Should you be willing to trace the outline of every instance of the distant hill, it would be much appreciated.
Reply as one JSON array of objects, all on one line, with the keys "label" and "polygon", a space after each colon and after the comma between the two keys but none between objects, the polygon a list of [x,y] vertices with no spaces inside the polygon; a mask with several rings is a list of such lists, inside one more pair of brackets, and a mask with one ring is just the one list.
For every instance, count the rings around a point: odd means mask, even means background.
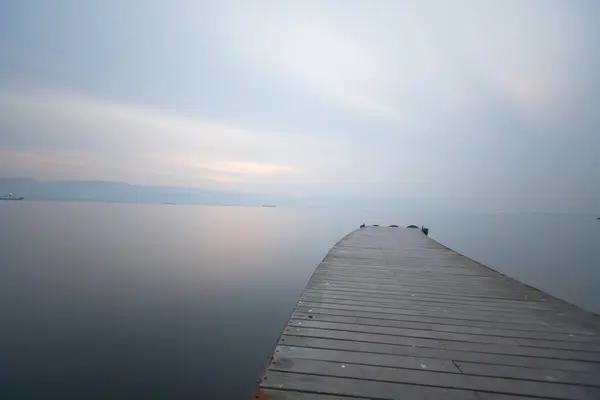
[{"label": "distant hill", "polygon": [[376,212],[401,209],[409,215],[419,211],[435,209],[436,205],[425,199],[403,198],[345,197],[300,196],[264,194],[185,187],[159,187],[134,185],[123,182],[105,181],[41,181],[33,179],[13,178],[0,178],[0,195],[12,193],[16,196],[24,196],[26,200],[72,201],[171,204],[228,205],[241,206],[251,206],[274,205],[274,206],[345,210],[359,210],[361,217]]},{"label": "distant hill", "polygon": [[235,205],[260,205],[269,198],[256,195],[230,191],[211,190],[196,188],[162,187],[153,187],[136,185],[120,182],[94,181],[40,181],[29,179],[7,178],[9,179],[0,179],[0,194],[13,193],[19,196],[23,196],[28,200],[79,201],[151,203],[204,204]]}]

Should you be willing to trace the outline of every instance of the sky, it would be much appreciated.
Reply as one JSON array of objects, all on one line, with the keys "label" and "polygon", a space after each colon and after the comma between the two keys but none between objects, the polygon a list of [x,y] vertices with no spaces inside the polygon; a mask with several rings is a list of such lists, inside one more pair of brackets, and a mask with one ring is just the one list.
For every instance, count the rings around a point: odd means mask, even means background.
[{"label": "sky", "polygon": [[593,1],[514,0],[482,1],[241,1],[141,0],[67,1],[3,0],[0,4],[0,176],[46,179],[114,180],[144,185],[187,186],[285,194],[355,196],[494,197],[600,199],[600,3]]}]

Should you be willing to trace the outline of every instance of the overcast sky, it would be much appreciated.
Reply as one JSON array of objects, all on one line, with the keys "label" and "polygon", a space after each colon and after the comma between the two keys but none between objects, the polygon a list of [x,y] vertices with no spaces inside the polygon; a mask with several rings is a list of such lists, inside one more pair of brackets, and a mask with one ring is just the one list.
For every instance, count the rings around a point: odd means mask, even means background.
[{"label": "overcast sky", "polygon": [[596,1],[296,1],[169,1],[161,0],[45,1],[7,0],[0,2],[0,176],[34,177],[40,179],[103,179],[150,185],[190,186],[310,195],[445,196],[600,196],[600,3]]}]

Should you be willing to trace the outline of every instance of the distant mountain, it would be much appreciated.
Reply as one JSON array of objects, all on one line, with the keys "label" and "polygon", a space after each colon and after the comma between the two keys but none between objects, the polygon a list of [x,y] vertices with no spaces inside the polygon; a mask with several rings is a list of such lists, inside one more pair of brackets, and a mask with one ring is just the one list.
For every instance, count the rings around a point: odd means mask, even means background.
[{"label": "distant mountain", "polygon": [[122,182],[92,181],[39,181],[32,179],[21,179],[9,178],[0,180],[0,194],[9,193],[24,197],[29,200],[78,201],[154,203],[201,204],[236,205],[260,205],[269,200],[268,197],[231,191],[211,190],[196,188],[162,187],[154,187],[135,185]]},{"label": "distant mountain", "polygon": [[26,200],[73,201],[108,202],[135,203],[224,205],[251,206],[273,205],[277,206],[345,210],[359,210],[363,216],[375,212],[379,213],[388,210],[404,209],[408,214],[425,209],[432,209],[432,205],[423,199],[405,198],[294,196],[248,193],[244,192],[184,187],[159,187],[134,185],[123,182],[101,181],[40,181],[33,179],[11,178],[0,178],[0,195],[12,193],[16,196],[24,196]]}]

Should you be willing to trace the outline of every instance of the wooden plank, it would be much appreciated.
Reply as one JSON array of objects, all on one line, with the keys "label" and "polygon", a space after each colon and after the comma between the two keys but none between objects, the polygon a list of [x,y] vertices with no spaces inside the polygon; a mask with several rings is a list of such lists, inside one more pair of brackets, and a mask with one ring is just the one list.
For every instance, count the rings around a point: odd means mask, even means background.
[{"label": "wooden plank", "polygon": [[408,292],[397,292],[388,294],[377,292],[366,292],[354,290],[349,291],[332,288],[322,289],[314,288],[310,288],[303,293],[307,294],[329,296],[350,296],[355,299],[368,299],[386,301],[407,301],[426,304],[426,303],[433,304],[469,306],[474,306],[486,309],[500,311],[545,310],[551,311],[561,310],[561,308],[553,307],[551,303],[538,302],[526,303],[522,301],[512,303],[500,302],[496,300],[487,301],[485,300],[472,300],[467,298],[444,296],[439,294],[431,295],[426,295]]},{"label": "wooden plank", "polygon": [[600,394],[600,389],[550,382],[531,381],[469,375],[431,371],[427,370],[428,366],[425,363],[423,369],[403,369],[369,365],[283,357],[276,355],[275,360],[269,370],[274,371],[355,379],[436,387],[528,396],[554,397],[560,399],[580,399],[592,394]]},{"label": "wooden plank", "polygon": [[439,290],[432,288],[403,287],[396,285],[369,284],[365,283],[362,284],[350,282],[340,282],[333,280],[315,280],[310,282],[310,287],[321,288],[335,288],[355,290],[357,289],[372,290],[383,293],[396,293],[401,292],[420,293],[424,295],[442,295],[466,298],[475,298],[512,301],[527,300],[527,301],[538,300],[546,298],[540,295],[530,294],[529,295],[517,294],[510,292],[503,295],[480,293],[468,293],[460,291],[455,291]]},{"label": "wooden plank", "polygon": [[310,285],[306,290],[319,291],[331,291],[351,293],[358,295],[370,296],[374,295],[384,297],[392,296],[425,298],[441,300],[472,302],[483,302],[486,304],[511,305],[519,306],[520,305],[546,305],[545,297],[539,300],[533,299],[520,300],[508,299],[500,299],[491,297],[480,297],[474,298],[471,296],[464,296],[464,294],[446,294],[437,292],[426,293],[400,289],[391,291],[365,289],[361,287],[354,287],[348,288],[330,284],[325,286]]},{"label": "wooden plank", "polygon": [[294,319],[290,319],[288,323],[289,327],[294,328],[298,327],[348,331],[349,332],[354,332],[371,333],[394,336],[412,337],[416,338],[433,339],[458,341],[476,343],[511,345],[515,346],[518,345],[516,339],[494,336],[473,335],[442,332],[437,332],[430,330],[411,329],[377,326],[331,322]]},{"label": "wooden plank", "polygon": [[341,295],[336,293],[330,294],[310,292],[305,292],[300,300],[330,302],[344,301],[344,304],[360,304],[395,308],[412,309],[417,308],[434,310],[439,309],[454,310],[457,312],[478,312],[496,315],[499,313],[508,313],[522,318],[546,313],[545,316],[552,316],[558,311],[539,309],[533,310],[524,308],[518,309],[469,304],[456,304],[449,302],[439,302],[423,301],[415,299],[411,300],[407,299],[384,299],[372,297]]},{"label": "wooden plank", "polygon": [[[415,285],[434,286],[444,286],[444,283],[458,287],[463,287],[469,289],[479,288],[490,289],[496,289],[501,286],[507,286],[513,283],[509,280],[495,280],[492,276],[486,275],[484,276],[476,274],[450,274],[430,268],[415,271],[411,268],[397,269],[387,268],[388,272],[375,272],[371,271],[365,272],[359,272],[361,267],[329,267],[319,269],[319,272],[314,275],[315,279],[321,276],[328,278],[345,280],[350,279],[363,279],[367,282],[372,281],[379,282],[391,279],[393,281],[388,283],[396,283],[400,284],[407,281],[412,281]],[[527,287],[522,287],[523,291]]]},{"label": "wooden plank", "polygon": [[273,371],[267,371],[260,383],[260,387],[267,389],[284,389],[324,394],[364,397],[375,400],[401,399],[446,400],[478,400],[475,392],[465,390],[430,387],[383,382],[332,377],[316,375],[288,373]]},{"label": "wooden plank", "polygon": [[459,368],[462,373],[476,375],[502,377],[518,379],[536,380],[540,381],[566,383],[600,387],[600,381],[597,373],[568,371],[552,369],[531,368],[523,367],[498,365],[490,364],[474,363],[459,361],[454,361],[453,364]]},{"label": "wooden plank", "polygon": [[352,397],[329,395],[325,395],[321,394],[293,391],[270,389],[261,390],[262,394],[257,396],[254,400],[370,400],[365,398]]},{"label": "wooden plank", "polygon": [[[466,293],[472,292],[475,293],[485,292],[490,293],[503,293],[505,288],[510,285],[510,282],[496,282],[493,286],[489,283],[486,285],[476,285],[472,283],[468,284],[467,283],[459,284],[451,280],[445,284],[440,281],[435,280],[419,279],[409,276],[403,277],[381,278],[363,276],[357,276],[341,273],[325,273],[321,271],[319,273],[315,273],[312,278],[315,281],[332,281],[359,284],[362,285],[367,284],[396,286],[397,287],[405,286],[412,287],[430,288],[444,290],[451,290],[462,289]],[[527,295],[524,287],[511,291],[511,294],[517,293]]]},{"label": "wooden plank", "polygon": [[539,397],[524,396],[510,395],[493,393],[483,392],[477,392],[478,399],[483,400],[522,400],[543,399],[547,399],[549,398]]},{"label": "wooden plank", "polygon": [[[362,273],[356,273],[357,269],[339,268],[341,269],[326,268],[328,269],[321,269],[312,276],[316,279],[327,279],[365,283],[372,283],[393,284],[402,285],[407,284],[418,286],[448,288],[463,288],[466,290],[479,290],[500,291],[504,287],[511,286],[513,282],[506,280],[495,280],[491,277],[487,276],[483,277],[479,275],[473,274],[456,276],[455,274],[447,274],[440,272],[434,272],[431,269],[417,273],[398,270],[384,274]],[[524,286],[519,290],[526,291]]]},{"label": "wooden plank", "polygon": [[509,400],[538,398],[567,399],[600,398],[600,318],[496,272],[445,247],[413,229],[365,228],[346,236],[328,253],[311,278],[286,326],[260,384],[259,394],[274,399],[317,399],[328,400],[357,399],[464,399]]},{"label": "wooden plank", "polygon": [[549,326],[548,324],[530,325],[507,325],[504,323],[488,322],[490,321],[454,319],[426,316],[420,316],[384,313],[379,312],[342,309],[336,308],[335,305],[323,304],[319,306],[300,305],[295,308],[296,312],[313,313],[320,313],[326,315],[336,315],[353,316],[386,320],[393,321],[405,321],[447,325],[452,326],[459,326],[468,329],[473,327],[482,328],[495,328],[502,329],[509,326],[511,330],[521,332],[542,333],[546,332],[559,335],[575,335],[572,337],[585,337],[595,341],[597,337],[589,330],[577,330],[577,328],[569,327],[564,328]]},{"label": "wooden plank", "polygon": [[550,359],[517,355],[513,355],[460,351],[412,346],[401,346],[384,343],[374,343],[322,338],[283,335],[280,340],[280,344],[288,346],[306,347],[352,351],[380,354],[401,355],[422,358],[432,358],[510,366],[518,366],[541,369],[545,368],[569,371],[588,372],[596,375],[600,374],[600,364],[591,362],[555,359]]},{"label": "wooden plank", "polygon": [[531,339],[517,338],[513,340],[515,340],[518,345],[531,347],[550,348],[581,351],[599,353],[600,355],[600,345],[596,344],[588,343],[563,342],[546,340],[538,339]]},{"label": "wooden plank", "polygon": [[287,327],[283,332],[287,335],[324,338],[343,340],[361,341],[369,343],[381,343],[408,346],[422,347],[472,352],[512,355],[522,355],[532,357],[539,357],[556,359],[586,361],[600,363],[600,354],[566,350],[501,345],[463,342],[435,339],[429,339],[409,337],[367,333],[363,333],[359,331],[352,331],[295,327]]},{"label": "wooden plank", "polygon": [[455,333],[462,333],[473,335],[496,336],[517,339],[532,339],[549,340],[557,342],[557,346],[564,346],[565,350],[572,344],[586,348],[587,344],[593,344],[594,347],[599,346],[597,342],[585,335],[559,334],[546,333],[540,331],[536,332],[512,330],[508,329],[479,328],[467,326],[445,325],[441,324],[383,319],[375,318],[371,315],[365,317],[357,316],[348,316],[329,314],[320,310],[313,309],[313,312],[304,312],[295,311],[290,318],[295,319],[334,322],[385,327],[392,327]]},{"label": "wooden plank", "polygon": [[291,359],[303,359],[327,361],[350,364],[360,364],[398,368],[434,371],[483,376],[520,379],[548,382],[562,383],[600,387],[597,374],[582,372],[509,366],[448,360],[433,358],[404,356],[350,351],[320,349],[308,347],[277,346],[275,356]]},{"label": "wooden plank", "polygon": [[[600,352],[600,343],[594,343],[590,341],[586,341],[585,343],[549,343],[548,341],[540,340],[531,340],[527,338],[521,338],[523,339],[510,341],[513,344],[517,344],[525,346],[542,347],[555,347],[559,348],[586,351]],[[415,310],[437,311],[437,309],[425,308],[420,306],[416,306]],[[575,334],[566,334],[560,339],[564,341],[566,338],[575,337]],[[342,304],[349,304],[345,300]],[[407,305],[406,309],[411,309],[411,307]],[[303,300],[307,300],[304,296]],[[449,308],[445,310],[451,311]],[[373,303],[368,305],[374,305]],[[472,316],[472,313],[468,314]]]},{"label": "wooden plank", "polygon": [[[421,316],[424,313],[431,313],[435,315],[444,314],[444,317],[453,317],[461,319],[468,318],[475,316],[492,317],[495,321],[504,322],[509,321],[524,324],[530,324],[534,321],[539,321],[541,316],[547,321],[556,317],[550,314],[532,313],[511,313],[499,311],[494,311],[471,308],[467,308],[424,305],[419,303],[408,303],[405,305],[401,303],[382,303],[375,301],[363,301],[335,298],[303,296],[301,301],[304,303],[342,305],[366,307],[374,307],[384,309],[390,313],[389,309],[400,310],[404,313],[409,312],[419,312]],[[504,316],[499,319],[499,315]]]},{"label": "wooden plank", "polygon": [[301,326],[307,328],[313,328],[341,330],[369,333],[374,333],[397,336],[415,337],[467,342],[533,347],[557,349],[599,353],[600,348],[597,344],[569,342],[550,340],[513,338],[504,336],[494,335],[477,335],[469,333],[460,333],[437,331],[431,329],[390,327],[386,326],[366,324],[360,324],[355,322],[349,323],[330,321],[321,321],[308,318],[296,318],[292,317],[288,323],[288,326]]},{"label": "wooden plank", "polygon": [[281,346],[277,346],[275,353],[275,357],[283,357],[287,359],[299,359],[318,360],[336,362],[384,366],[397,368],[416,369],[426,368],[431,371],[461,373],[461,372],[451,360],[434,359],[392,355],[341,351],[335,350],[315,349],[307,347]]},{"label": "wooden plank", "polygon": [[517,291],[465,291],[440,288],[422,285],[405,285],[389,283],[377,283],[352,281],[327,278],[322,279],[314,279],[310,281],[311,286],[318,287],[335,287],[373,289],[379,291],[394,292],[400,290],[410,291],[415,293],[432,294],[436,293],[457,296],[476,298],[503,299],[506,300],[528,300],[541,298],[541,296],[534,293],[528,294]]},{"label": "wooden plank", "polygon": [[493,315],[476,313],[452,313],[445,310],[441,311],[421,310],[412,310],[397,308],[354,305],[335,302],[314,302],[302,300],[298,302],[298,306],[304,306],[356,311],[362,311],[387,314],[392,315],[431,317],[456,320],[461,321],[471,321],[492,322],[506,324],[517,325],[521,327],[541,327],[550,325],[552,323],[554,327],[563,327],[564,332],[569,333],[572,331],[566,322],[557,322],[555,318],[543,318],[540,316],[528,319],[524,318],[512,318],[499,315]]}]

